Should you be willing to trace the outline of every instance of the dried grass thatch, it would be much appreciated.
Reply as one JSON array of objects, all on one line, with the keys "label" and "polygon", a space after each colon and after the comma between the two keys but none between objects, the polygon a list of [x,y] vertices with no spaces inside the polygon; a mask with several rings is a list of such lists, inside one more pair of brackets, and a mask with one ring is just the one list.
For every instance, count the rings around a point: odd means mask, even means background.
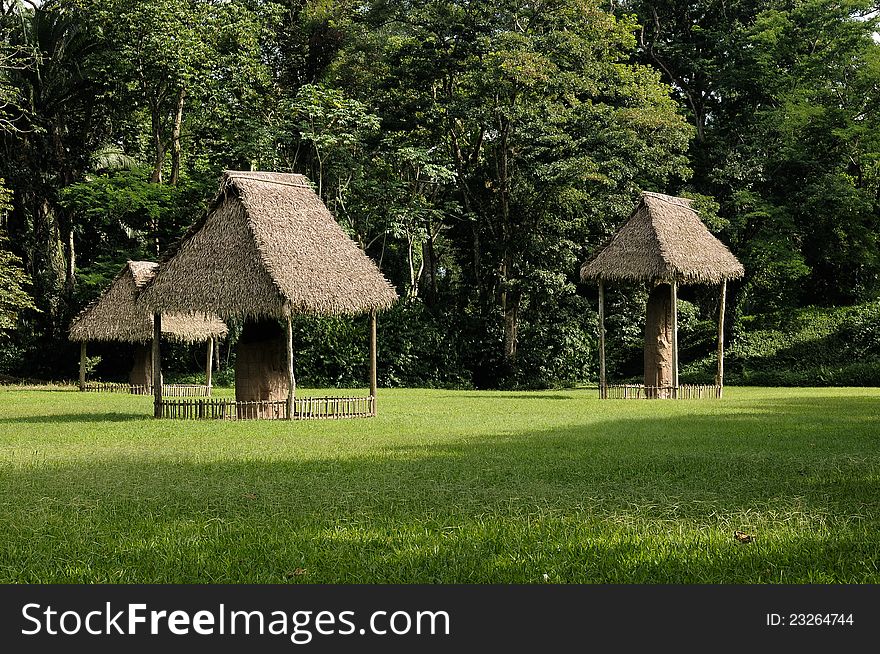
[{"label": "dried grass thatch", "polygon": [[389,307],[398,299],[396,292],[374,263],[345,233],[302,175],[276,173],[227,171],[221,180],[220,191],[204,218],[189,231],[140,298],[144,304],[158,311],[194,311],[245,319],[280,318],[294,313],[327,314],[356,314]]},{"label": "dried grass thatch", "polygon": [[[128,261],[107,289],[75,318],[70,327],[70,339],[74,341],[98,341],[149,342],[153,335],[152,312],[137,303],[137,299],[143,289],[156,274],[159,264],[145,261]],[[212,337],[221,337],[227,333],[227,326],[218,318],[191,314],[175,313],[162,316],[162,332],[174,340],[186,342],[205,341]]]},{"label": "dried grass thatch", "polygon": [[609,242],[588,260],[581,268],[581,281],[593,279],[648,282],[718,284],[724,280],[742,277],[744,268],[728,249],[705,226],[687,199],[644,191],[630,218],[614,235]]}]

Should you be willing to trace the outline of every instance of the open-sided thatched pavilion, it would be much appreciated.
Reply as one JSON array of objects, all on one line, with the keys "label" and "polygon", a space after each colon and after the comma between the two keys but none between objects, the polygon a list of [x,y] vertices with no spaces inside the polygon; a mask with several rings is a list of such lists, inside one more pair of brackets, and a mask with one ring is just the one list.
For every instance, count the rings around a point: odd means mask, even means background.
[{"label": "open-sided thatched pavilion", "polygon": [[615,387],[619,396],[656,397],[679,397],[677,325],[677,288],[683,284],[702,284],[721,285],[718,333],[718,365],[715,388],[711,389],[711,395],[721,396],[723,385],[723,328],[727,280],[743,277],[744,270],[741,264],[725,246],[709,232],[687,199],[657,193],[643,192],[629,219],[613,236],[609,242],[589,259],[581,268],[581,281],[597,280],[599,289],[600,396],[609,397],[605,374],[604,285],[607,281],[636,282],[647,283],[649,287],[645,333],[645,357],[644,388]]},{"label": "open-sided thatched pavilion", "polygon": [[[203,218],[190,230],[141,296],[142,303],[156,314],[154,329],[161,327],[160,313],[194,311],[245,321],[237,353],[236,374],[236,402],[233,406],[202,403],[194,409],[166,402],[156,393],[155,415],[203,417],[340,417],[375,414],[376,376],[376,311],[393,305],[398,295],[370,258],[346,235],[304,176],[295,174],[226,171],[222,178],[219,192]],[[295,314],[331,315],[368,313],[370,317],[370,395],[366,398],[295,399],[291,316]],[[154,349],[154,374],[159,368],[159,348]]]},{"label": "open-sided thatched pavilion", "polygon": [[[149,344],[153,337],[153,313],[137,304],[137,299],[144,288],[154,277],[159,267],[157,263],[146,261],[128,261],[103,293],[85,308],[71,323],[69,334],[71,341],[80,342],[80,390],[112,390],[124,388],[134,393],[150,394],[153,382],[152,358]],[[208,351],[206,369],[206,383],[203,388],[185,384],[169,390],[176,394],[210,394],[211,365],[214,339],[224,336],[228,328],[219,318],[185,313],[175,313],[164,316],[162,333],[174,340],[191,343],[208,341]],[[86,383],[86,363],[87,343],[91,341],[134,343],[135,347],[134,365],[130,373],[128,385]]]}]

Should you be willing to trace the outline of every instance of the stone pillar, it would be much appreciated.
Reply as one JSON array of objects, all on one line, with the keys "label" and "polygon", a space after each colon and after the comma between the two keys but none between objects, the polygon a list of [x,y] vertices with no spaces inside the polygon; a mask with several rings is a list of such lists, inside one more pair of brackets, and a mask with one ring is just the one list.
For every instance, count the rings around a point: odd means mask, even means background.
[{"label": "stone pillar", "polygon": [[132,392],[139,394],[150,394],[153,386],[153,353],[151,344],[133,343],[134,353],[134,357],[133,366],[129,375],[129,383],[133,386]]},{"label": "stone pillar", "polygon": [[[651,289],[646,306],[646,314],[644,360],[644,383],[646,387],[673,387],[673,318],[671,298],[672,290],[670,284],[658,284]],[[669,397],[669,391],[664,389],[657,391],[646,388],[647,397]]]},{"label": "stone pillar", "polygon": [[[287,357],[288,344],[285,332],[277,320],[266,320],[245,322],[236,350],[235,381],[236,401],[241,402],[264,401],[282,401],[287,402],[289,394],[289,371]],[[243,411],[239,409],[239,413],[246,413],[248,417],[263,417],[256,409]]]}]

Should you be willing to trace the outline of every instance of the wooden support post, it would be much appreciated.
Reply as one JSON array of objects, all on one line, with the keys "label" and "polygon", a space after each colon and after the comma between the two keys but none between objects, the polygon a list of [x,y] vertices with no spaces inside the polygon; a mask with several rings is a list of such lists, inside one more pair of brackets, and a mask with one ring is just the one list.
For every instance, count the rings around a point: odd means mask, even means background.
[{"label": "wooden support post", "polygon": [[599,289],[599,311],[598,315],[599,325],[599,387],[601,399],[606,399],[606,380],[605,357],[605,339],[604,316],[604,282],[600,279],[598,283]]},{"label": "wooden support post", "polygon": [[373,408],[372,415],[377,415],[376,405],[377,383],[377,321],[376,310],[372,309],[370,313],[370,343],[369,347],[370,351],[370,367],[369,374],[370,394],[373,398]]},{"label": "wooden support post", "polygon": [[154,399],[154,418],[162,418],[162,384],[160,344],[161,338],[161,314],[155,313],[153,317],[152,363],[152,379]]},{"label": "wooden support post", "polygon": [[672,321],[672,364],[673,368],[672,373],[672,397],[676,398],[679,384],[679,364],[678,341],[677,304],[677,281],[673,280],[671,284],[671,299]]},{"label": "wooden support post", "polygon": [[726,298],[726,280],[722,280],[721,289],[718,328],[717,363],[717,369],[716,384],[718,397],[721,398],[723,394],[724,353],[724,325]]},{"label": "wooden support post", "polygon": [[87,351],[87,342],[82,340],[80,350],[79,384],[79,391],[85,391],[86,377]]},{"label": "wooden support post", "polygon": [[207,396],[211,397],[212,381],[212,375],[214,352],[214,337],[209,337],[207,344],[206,371],[206,382]]},{"label": "wooden support post", "polygon": [[287,354],[287,361],[289,384],[289,388],[287,400],[287,420],[293,420],[294,416],[295,400],[296,384],[294,372],[292,320],[289,313],[287,319],[287,336],[286,340]]}]

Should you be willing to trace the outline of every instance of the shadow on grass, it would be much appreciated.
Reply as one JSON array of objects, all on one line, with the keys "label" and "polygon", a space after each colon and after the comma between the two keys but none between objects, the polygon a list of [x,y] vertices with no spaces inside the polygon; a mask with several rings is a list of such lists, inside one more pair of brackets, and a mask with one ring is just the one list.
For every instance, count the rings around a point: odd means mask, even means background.
[{"label": "shadow on grass", "polygon": [[[868,419],[876,415],[877,400],[847,397],[845,414],[839,410],[841,398],[776,399],[749,404],[753,411],[720,415],[641,416],[501,435],[488,433],[462,441],[425,433],[425,442],[390,444],[346,455],[346,436],[335,436],[341,455],[308,459],[295,439],[276,435],[282,451],[256,458],[245,433],[187,456],[155,452],[29,465],[0,465],[0,533],[0,581],[30,582],[475,583],[532,583],[551,582],[664,583],[843,583],[880,581],[880,446]],[[747,546],[732,538],[737,528],[757,535]],[[145,419],[127,414],[104,414],[108,421]]]},{"label": "shadow on grass", "polygon": [[47,424],[70,423],[110,422],[114,423],[121,422],[143,421],[148,419],[152,419],[152,415],[146,412],[140,413],[112,413],[108,412],[102,413],[73,413],[34,415],[19,417],[6,417],[0,418],[0,424]]},{"label": "shadow on grass", "polygon": [[526,392],[513,392],[503,391],[483,393],[476,393],[464,391],[456,393],[450,393],[442,397],[453,399],[471,399],[490,400],[494,401],[499,400],[529,400],[533,399],[540,400],[578,400],[583,398],[573,395],[553,394],[539,391],[530,393]]}]

